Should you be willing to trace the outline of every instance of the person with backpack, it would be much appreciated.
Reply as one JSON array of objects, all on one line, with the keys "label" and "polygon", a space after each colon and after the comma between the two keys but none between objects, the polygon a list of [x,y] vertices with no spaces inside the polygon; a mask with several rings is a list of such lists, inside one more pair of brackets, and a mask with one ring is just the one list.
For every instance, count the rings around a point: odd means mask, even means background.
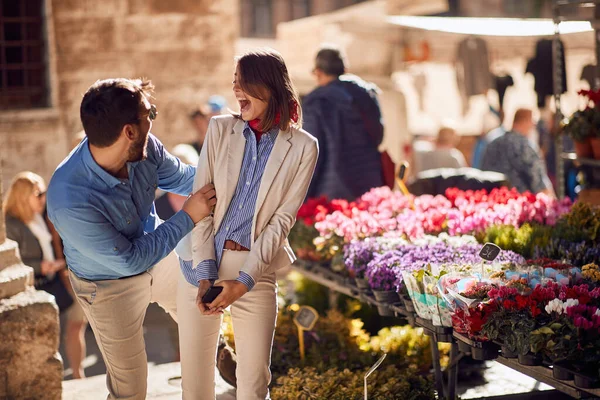
[{"label": "person with backpack", "polygon": [[340,50],[331,46],[323,46],[317,53],[313,71],[318,87],[305,97],[303,104],[305,129],[319,140],[320,155],[312,182],[307,197],[318,197],[324,195],[331,199],[341,199],[354,200],[372,188],[387,185],[392,187],[394,180],[394,165],[386,152],[380,153],[378,148],[383,139],[384,126],[377,96],[379,92],[377,86],[351,74],[346,74],[346,61]]}]

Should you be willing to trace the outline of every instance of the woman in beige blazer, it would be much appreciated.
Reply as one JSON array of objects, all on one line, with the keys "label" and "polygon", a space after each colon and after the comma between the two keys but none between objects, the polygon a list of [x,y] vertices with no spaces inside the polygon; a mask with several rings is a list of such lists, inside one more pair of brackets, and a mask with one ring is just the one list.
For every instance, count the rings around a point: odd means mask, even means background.
[{"label": "woman in beige blazer", "polygon": [[[191,234],[183,240],[178,249],[182,272],[178,294],[178,310],[184,399],[214,399],[214,376],[217,345],[224,309],[231,306],[237,358],[237,399],[252,400],[269,398],[270,357],[277,312],[275,271],[293,262],[296,258],[287,240],[298,210],[305,198],[317,160],[318,150],[317,140],[301,128],[301,112],[298,98],[281,55],[273,50],[265,49],[248,53],[237,59],[233,82],[233,91],[240,108],[240,114],[214,117],[210,122],[205,142],[201,153],[193,190],[213,182],[217,196],[217,203],[213,214],[198,223]],[[201,299],[213,284],[223,288],[221,294],[208,304]]]}]

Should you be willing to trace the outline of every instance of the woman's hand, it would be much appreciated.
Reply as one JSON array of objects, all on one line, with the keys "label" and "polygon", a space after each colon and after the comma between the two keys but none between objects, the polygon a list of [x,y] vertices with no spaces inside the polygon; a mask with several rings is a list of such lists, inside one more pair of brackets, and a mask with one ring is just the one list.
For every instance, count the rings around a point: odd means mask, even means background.
[{"label": "woman's hand", "polygon": [[41,272],[44,276],[58,272],[65,269],[66,267],[66,263],[64,259],[58,259],[60,260],[52,261],[45,261],[47,260],[42,261],[40,265],[41,269]]},{"label": "woman's hand", "polygon": [[200,280],[199,282],[198,291],[196,299],[196,303],[201,313],[207,315],[208,309],[206,305],[202,302],[202,297],[205,295],[212,285],[210,281],[208,280]]},{"label": "woman's hand", "polygon": [[224,309],[225,309],[241,297],[248,292],[248,287],[241,282],[236,280],[227,280],[219,282],[219,286],[223,286],[223,290],[212,303],[204,306],[208,308],[210,314],[215,314],[222,313]]}]

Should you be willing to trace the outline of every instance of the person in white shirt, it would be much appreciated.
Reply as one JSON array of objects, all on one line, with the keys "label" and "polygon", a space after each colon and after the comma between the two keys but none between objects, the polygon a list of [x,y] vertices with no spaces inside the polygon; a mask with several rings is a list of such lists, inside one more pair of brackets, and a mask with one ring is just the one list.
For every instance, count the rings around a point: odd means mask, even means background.
[{"label": "person in white shirt", "polygon": [[456,132],[453,128],[444,125],[439,131],[435,143],[435,147],[431,150],[421,152],[417,152],[415,159],[415,173],[432,169],[445,168],[459,168],[467,166],[466,160],[461,152],[455,147],[458,140]]}]

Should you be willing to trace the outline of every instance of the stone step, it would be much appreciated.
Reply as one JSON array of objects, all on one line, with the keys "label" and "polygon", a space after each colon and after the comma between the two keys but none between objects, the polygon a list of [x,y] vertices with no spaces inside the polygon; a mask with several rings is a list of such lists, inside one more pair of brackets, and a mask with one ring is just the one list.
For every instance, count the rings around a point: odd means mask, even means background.
[{"label": "stone step", "polygon": [[0,270],[0,301],[3,299],[7,299],[27,290],[28,288],[32,287],[34,280],[34,274],[32,268],[19,263]]},{"label": "stone step", "polygon": [[0,300],[0,355],[0,399],[37,399],[60,400],[62,390],[61,386],[63,365],[60,356],[57,352],[59,341],[59,326],[58,309],[52,296],[43,291],[38,291],[30,287],[25,291],[9,298]]},{"label": "stone step", "polygon": [[6,240],[0,244],[0,271],[8,267],[21,263],[20,259],[20,255],[18,251],[18,244],[14,241],[10,240]]}]

